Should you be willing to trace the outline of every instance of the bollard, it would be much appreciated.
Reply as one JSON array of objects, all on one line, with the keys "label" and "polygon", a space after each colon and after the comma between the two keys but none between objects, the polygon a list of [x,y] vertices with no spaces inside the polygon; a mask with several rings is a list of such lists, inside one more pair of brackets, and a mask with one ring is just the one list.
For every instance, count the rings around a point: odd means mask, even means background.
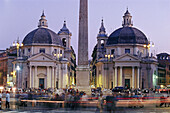
[{"label": "bollard", "polygon": [[65,104],[65,102],[62,103],[62,108],[64,108]]},{"label": "bollard", "polygon": [[1,105],[2,99],[1,97],[0,99],[0,111],[2,109]]},{"label": "bollard", "polygon": [[33,100],[32,103],[32,107],[35,107],[36,103],[36,100]]}]

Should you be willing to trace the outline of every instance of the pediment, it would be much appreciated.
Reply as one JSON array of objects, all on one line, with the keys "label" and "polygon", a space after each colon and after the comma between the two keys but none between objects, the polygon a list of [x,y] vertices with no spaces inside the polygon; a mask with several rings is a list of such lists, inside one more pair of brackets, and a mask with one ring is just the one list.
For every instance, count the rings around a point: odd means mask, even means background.
[{"label": "pediment", "polygon": [[28,61],[54,61],[54,59],[48,55],[44,53],[40,53],[36,55],[29,58]]},{"label": "pediment", "polygon": [[122,55],[116,58],[114,61],[139,61],[141,60],[137,58],[139,57],[136,57],[130,54],[126,54]]}]

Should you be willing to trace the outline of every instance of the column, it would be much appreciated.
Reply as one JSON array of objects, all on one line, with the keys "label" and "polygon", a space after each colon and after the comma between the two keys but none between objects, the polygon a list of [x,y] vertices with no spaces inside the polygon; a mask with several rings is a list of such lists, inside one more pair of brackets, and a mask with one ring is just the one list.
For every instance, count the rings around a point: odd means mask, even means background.
[{"label": "column", "polygon": [[[97,71],[96,82],[96,83],[97,88],[99,84],[98,80],[99,76],[99,70],[97,65],[96,69],[97,67]],[[76,76],[77,76],[77,75],[76,74]]]},{"label": "column", "polygon": [[52,67],[52,72],[51,76],[52,74],[51,81],[51,88],[54,88],[54,67]]},{"label": "column", "polygon": [[105,88],[105,83],[106,83],[105,79],[106,73],[104,69],[104,65],[105,64],[101,65],[101,70],[99,71],[102,73],[100,73],[102,85],[101,83],[100,87]]},{"label": "column", "polygon": [[35,78],[34,80],[35,74],[35,66],[34,69],[31,71],[33,71],[32,76],[32,87],[35,88],[34,85],[35,87],[34,82]]},{"label": "column", "polygon": [[30,81],[29,79],[30,83],[30,89],[32,85],[32,76],[31,78],[32,72],[32,66],[30,66]]},{"label": "column", "polygon": [[58,64],[58,71],[59,83],[58,81],[59,85],[59,88],[62,88],[61,80],[62,82],[61,77],[61,64]]},{"label": "column", "polygon": [[140,81],[139,83],[140,79],[140,67],[138,67],[137,76],[137,88],[141,87],[140,86]]},{"label": "column", "polygon": [[47,67],[47,82],[46,80],[47,87],[45,88],[49,88],[51,85],[50,84],[51,82],[50,75],[51,77],[50,73],[50,69],[48,65]]},{"label": "column", "polygon": [[117,67],[115,67],[115,87],[117,87]]},{"label": "column", "polygon": [[112,77],[113,81],[112,79],[113,83],[113,87],[114,89],[115,81],[115,76],[114,78],[115,69],[112,74],[113,79]]},{"label": "column", "polygon": [[56,88],[56,81],[57,77],[56,76],[57,72],[57,68],[55,66],[54,71],[54,88]]},{"label": "column", "polygon": [[120,86],[122,86],[122,67],[120,67]]},{"label": "column", "polygon": [[35,66],[35,70],[34,79],[34,88],[39,88],[38,83],[39,83],[37,75],[37,66]]},{"label": "column", "polygon": [[132,88],[135,88],[135,84],[134,86],[135,83],[135,79],[134,72],[134,67],[132,67]]}]

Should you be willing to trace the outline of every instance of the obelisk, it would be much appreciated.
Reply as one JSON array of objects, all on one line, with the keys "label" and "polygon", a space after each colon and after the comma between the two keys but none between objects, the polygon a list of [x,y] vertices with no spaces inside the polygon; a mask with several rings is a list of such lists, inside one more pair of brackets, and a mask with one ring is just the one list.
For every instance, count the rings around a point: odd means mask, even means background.
[{"label": "obelisk", "polygon": [[89,80],[89,73],[88,56],[88,0],[80,0],[80,4],[79,17],[79,30],[78,47],[78,65],[76,69],[76,84],[78,90],[79,88],[79,91],[85,91],[86,93],[90,93]]}]

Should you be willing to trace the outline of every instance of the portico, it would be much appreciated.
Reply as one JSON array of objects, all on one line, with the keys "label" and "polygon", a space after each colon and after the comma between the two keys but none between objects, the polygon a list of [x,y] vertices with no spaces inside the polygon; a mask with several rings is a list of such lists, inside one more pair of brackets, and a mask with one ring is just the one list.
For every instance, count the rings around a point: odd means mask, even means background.
[{"label": "portico", "polygon": [[114,79],[113,83],[115,83],[114,86],[115,87],[119,87],[117,86],[124,87],[135,88],[139,88],[140,84],[139,86],[140,82],[139,84],[140,78],[140,67],[124,66],[120,66],[122,67],[117,66],[116,68],[115,66],[115,72],[113,76],[113,81]]},{"label": "portico", "polygon": [[114,87],[120,86],[124,87],[135,88],[139,88],[140,84],[139,86],[140,78],[140,60],[136,57],[133,56],[129,54],[125,54],[115,59],[114,60],[115,64],[114,68],[115,72],[113,76],[113,80],[115,81]]},{"label": "portico", "polygon": [[[46,88],[44,89],[50,88],[54,88],[58,87],[58,86],[62,88],[66,88],[68,84],[67,76],[68,76],[67,72],[65,71],[68,70],[64,67],[66,67],[66,63],[61,64],[59,61],[57,61],[43,53],[41,53],[37,55],[28,59],[29,63],[29,78],[27,78],[30,84],[29,85],[30,88]],[[61,76],[61,74],[67,75],[65,76],[66,77]],[[56,84],[57,83],[59,84]]]}]

